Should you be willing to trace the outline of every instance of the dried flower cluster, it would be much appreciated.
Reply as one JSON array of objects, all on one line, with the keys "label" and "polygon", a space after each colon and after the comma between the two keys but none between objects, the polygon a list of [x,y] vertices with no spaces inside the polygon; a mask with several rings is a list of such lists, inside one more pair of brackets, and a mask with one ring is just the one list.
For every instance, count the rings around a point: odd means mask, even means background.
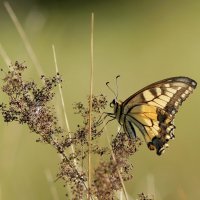
[{"label": "dried flower cluster", "polygon": [[138,195],[139,199],[137,200],[154,200],[154,198],[149,196],[150,195],[146,195],[143,193],[139,194]]},{"label": "dried flower cluster", "polygon": [[[88,188],[87,183],[87,178],[88,141],[89,117],[89,108],[82,103],[81,102],[74,104],[75,113],[80,115],[83,119],[81,124],[77,125],[77,129],[69,135],[58,124],[58,120],[55,116],[54,107],[50,104],[55,94],[52,90],[62,81],[59,74],[51,78],[48,78],[43,75],[40,77],[43,83],[40,87],[33,81],[25,81],[22,76],[23,72],[27,67],[23,64],[16,62],[15,64],[10,66],[8,73],[6,73],[2,90],[9,98],[7,104],[3,103],[0,106],[0,110],[5,122],[17,121],[21,124],[26,124],[29,128],[31,132],[36,133],[39,137],[37,141],[43,142],[49,144],[56,149],[61,156],[60,171],[57,176],[58,178],[63,180],[65,185],[70,185],[72,193],[73,199],[85,199],[89,191],[91,195],[91,199],[117,199],[116,191],[122,190],[122,181],[129,181],[132,177],[131,173],[132,166],[128,161],[130,156],[136,152],[141,143],[138,138],[134,141],[127,137],[127,135],[123,133],[119,133],[111,140],[111,144],[103,144],[99,141],[106,134],[102,126],[101,115],[106,107],[107,103],[106,97],[102,95],[92,97],[92,147],[91,152],[95,163],[92,169],[93,178],[91,188]],[[142,194],[138,197],[142,200],[149,199],[144,195]]]},{"label": "dried flower cluster", "polygon": [[111,144],[112,149],[110,153],[110,158],[106,161],[101,162],[95,171],[95,178],[94,183],[96,190],[96,195],[100,199],[112,199],[115,195],[117,190],[122,190],[122,184],[120,179],[120,175],[122,177],[123,181],[127,181],[131,179],[132,179],[131,171],[133,166],[128,161],[130,156],[133,155],[141,144],[140,140],[137,138],[134,142],[129,139],[125,133],[119,132],[112,141]]}]

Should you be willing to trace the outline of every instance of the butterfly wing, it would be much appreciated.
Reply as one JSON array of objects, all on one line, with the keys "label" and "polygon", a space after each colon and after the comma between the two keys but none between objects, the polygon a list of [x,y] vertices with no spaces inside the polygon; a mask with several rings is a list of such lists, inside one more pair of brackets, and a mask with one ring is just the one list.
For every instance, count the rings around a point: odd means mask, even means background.
[{"label": "butterfly wing", "polygon": [[187,77],[173,77],[171,78],[165,79],[154,83],[142,89],[128,98],[128,99],[123,102],[121,106],[123,111],[123,119],[119,119],[119,121],[123,121],[123,125],[124,129],[130,136],[135,137],[136,135],[134,130],[133,125],[136,125],[143,135],[148,146],[150,150],[156,149],[158,155],[160,155],[163,151],[167,145],[168,140],[174,138],[174,131],[175,127],[173,122],[175,115],[178,111],[179,107],[182,103],[192,92],[195,88],[197,84],[195,81]]}]

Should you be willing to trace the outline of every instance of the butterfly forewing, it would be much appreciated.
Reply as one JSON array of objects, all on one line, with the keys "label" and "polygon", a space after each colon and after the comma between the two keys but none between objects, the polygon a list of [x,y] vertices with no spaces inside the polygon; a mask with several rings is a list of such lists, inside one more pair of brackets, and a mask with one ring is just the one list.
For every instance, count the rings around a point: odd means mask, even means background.
[{"label": "butterfly forewing", "polygon": [[144,88],[131,96],[120,105],[120,112],[115,113],[118,120],[123,126],[126,133],[130,136],[134,137],[136,136],[135,131],[133,125],[136,125],[143,135],[147,144],[150,149],[156,149],[159,156],[162,153],[169,139],[172,139],[174,136],[174,131],[175,127],[173,121],[179,107],[182,103],[192,92],[195,88],[197,84],[194,80],[186,77],[175,77],[171,78],[168,78],[152,84]]}]

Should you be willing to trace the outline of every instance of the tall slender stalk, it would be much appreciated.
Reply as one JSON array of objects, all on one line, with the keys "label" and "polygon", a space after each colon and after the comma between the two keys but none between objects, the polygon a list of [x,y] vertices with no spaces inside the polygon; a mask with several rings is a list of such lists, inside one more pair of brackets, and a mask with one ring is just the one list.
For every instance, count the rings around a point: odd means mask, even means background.
[{"label": "tall slender stalk", "polygon": [[[94,24],[94,13],[92,13],[91,18],[91,63],[90,80],[90,91],[89,108],[89,127],[88,144],[88,188],[91,188],[91,166],[91,151],[92,129],[92,102],[93,86],[93,71],[94,67],[93,52],[94,48],[92,47],[94,46],[93,41]],[[88,199],[90,199],[90,190],[88,193]]]},{"label": "tall slender stalk", "polygon": [[[120,181],[121,182],[124,195],[125,199],[128,200],[128,194],[127,194],[123,179],[121,175],[121,171],[120,173],[121,169],[120,171],[119,167],[117,167],[117,171]],[[110,148],[112,157],[115,163],[117,162],[115,156],[114,151],[113,153],[112,147],[110,143],[110,141],[107,134],[106,133],[108,143]],[[120,195],[121,196],[120,199],[123,197]],[[106,131],[106,128],[105,129]]]},{"label": "tall slender stalk", "polygon": [[[67,129],[69,137],[70,138],[72,138],[70,131],[70,129],[67,115],[66,111],[65,106],[63,95],[62,88],[61,89],[61,85],[59,82],[59,91],[62,105],[64,114],[65,122]],[[52,46],[53,54],[54,58],[54,62],[56,70],[56,74],[57,73],[59,72],[58,67],[56,55],[55,48],[53,44]],[[71,145],[71,150],[74,155],[75,152],[74,145]],[[74,164],[77,168],[77,162],[75,158],[74,159]]]},{"label": "tall slender stalk", "polygon": [[26,49],[31,59],[37,70],[38,74],[43,74],[42,71],[41,65],[40,64],[32,47],[24,30],[18,19],[9,3],[8,2],[4,2],[4,5],[7,11],[15,26],[21,38],[24,43]]}]

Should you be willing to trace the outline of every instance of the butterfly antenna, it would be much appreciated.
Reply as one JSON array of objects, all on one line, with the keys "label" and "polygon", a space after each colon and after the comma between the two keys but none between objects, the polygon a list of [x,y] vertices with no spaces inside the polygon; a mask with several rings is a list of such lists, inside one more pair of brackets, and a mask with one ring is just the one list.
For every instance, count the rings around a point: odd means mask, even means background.
[{"label": "butterfly antenna", "polygon": [[117,76],[116,77],[116,100],[118,97],[118,78],[121,76],[119,75]]},{"label": "butterfly antenna", "polygon": [[109,85],[111,83],[107,82],[106,83],[107,86],[114,95],[116,98],[116,93],[114,91]]}]

